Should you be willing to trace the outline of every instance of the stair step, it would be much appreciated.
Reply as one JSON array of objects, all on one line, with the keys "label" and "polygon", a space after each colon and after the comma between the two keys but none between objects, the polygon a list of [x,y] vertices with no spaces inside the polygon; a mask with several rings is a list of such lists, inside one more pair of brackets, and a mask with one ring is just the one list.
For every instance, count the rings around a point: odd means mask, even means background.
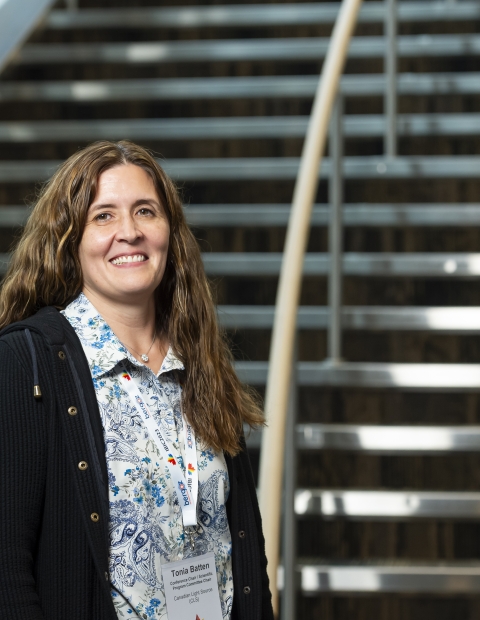
[{"label": "stair step", "polygon": [[[398,307],[368,306],[344,307],[342,309],[342,329],[365,330],[391,330],[420,331],[466,334],[480,333],[480,309],[476,307],[412,307],[402,306]],[[236,329],[242,328],[255,329],[260,328],[269,329],[273,326],[275,306],[244,306],[222,305],[217,308],[220,322],[225,328]],[[298,312],[297,325],[299,329],[327,329],[329,322],[329,308],[324,306],[300,306]]]},{"label": "stair step", "polygon": [[[144,64],[153,63],[180,62],[222,62],[248,60],[252,61],[271,60],[318,60],[326,55],[330,39],[326,38],[298,38],[279,39],[251,39],[132,43],[83,43],[61,44],[26,44],[16,57],[14,61],[21,64],[108,63]],[[453,35],[420,35],[398,36],[398,57],[455,56],[474,56],[480,54],[480,34],[455,34]],[[352,38],[349,48],[349,58],[366,58],[383,57],[387,48],[384,37],[365,36]]]},{"label": "stair step", "polygon": [[[368,276],[451,277],[480,276],[480,253],[352,253],[344,253],[343,266],[343,274],[350,276]],[[229,253],[217,252],[202,255],[207,274],[211,276],[275,276],[279,274],[282,260],[282,253]],[[308,276],[328,275],[330,262],[329,253],[308,253],[305,257],[303,275]]]},{"label": "stair step", "polygon": [[333,518],[340,517],[352,519],[398,519],[421,518],[461,519],[478,519],[480,515],[480,493],[472,492],[392,491],[364,490],[344,490],[296,489],[294,506],[296,515],[314,515],[326,518]]},{"label": "stair step", "polygon": [[[45,21],[45,27],[52,29],[89,28],[168,28],[195,28],[207,26],[219,26],[223,27],[318,24],[333,23],[337,17],[340,4],[326,2],[319,4],[308,3],[271,5],[238,5],[172,8],[96,9],[72,11],[66,10],[56,10],[51,12]],[[471,20],[480,18],[480,6],[475,2],[449,3],[447,2],[400,2],[398,8],[398,21],[422,22],[427,21]],[[358,23],[384,22],[385,17],[384,2],[368,2],[361,7],[358,17]]]},{"label": "stair step", "polygon": [[[397,157],[389,160],[379,156],[371,157],[344,157],[344,178],[350,179],[461,178],[480,178],[480,156],[429,156]],[[235,158],[180,159],[158,160],[165,171],[175,179],[185,181],[205,181],[272,180],[293,181],[297,176],[300,158],[292,157]],[[0,183],[13,183],[45,181],[62,162],[53,160],[32,160],[13,161],[0,161]],[[329,158],[324,158],[319,173],[324,178],[331,175],[331,167]]]},{"label": "stair step", "polygon": [[[364,388],[391,388],[419,390],[447,391],[451,392],[471,390],[478,391],[480,384],[480,364],[447,364],[395,363],[343,362],[335,366],[326,361],[323,362],[297,362],[297,381],[299,386],[345,387]],[[242,381],[251,385],[265,385],[268,371],[268,362],[250,362],[238,361],[235,365],[238,374]]]},{"label": "stair step", "polygon": [[[103,139],[160,140],[224,139],[273,138],[304,138],[308,127],[309,117],[291,116],[273,116],[269,117],[230,117],[222,118],[150,119],[39,121],[14,121],[0,122],[0,142],[12,143],[48,142],[55,141],[59,142],[75,140],[86,141]],[[416,114],[414,115],[399,115],[397,119],[397,132],[399,136],[452,135],[480,136],[480,114]],[[345,137],[354,138],[378,137],[385,135],[387,120],[383,115],[348,115],[343,118],[343,133]]]},{"label": "stair step", "polygon": [[[464,227],[480,225],[480,204],[458,204],[454,203],[438,204],[347,204],[343,206],[343,226],[367,226],[371,227],[384,226],[434,226],[438,227],[451,226]],[[189,225],[196,227],[271,226],[287,226],[291,204],[232,204],[198,205],[191,204],[185,207],[185,212]],[[23,226],[28,216],[29,210],[26,206],[12,205],[10,206],[0,206],[0,227]],[[313,207],[312,218],[312,226],[326,226],[329,222],[329,206],[322,204],[318,204]]]},{"label": "stair step", "polygon": [[[409,455],[445,454],[460,452],[480,452],[480,426],[416,426],[329,424],[322,424],[309,423],[296,425],[296,445],[299,450],[336,450],[358,452],[370,454]],[[257,449],[261,447],[262,430],[251,431],[246,430],[246,438],[249,449]]]},{"label": "stair step", "polygon": [[[344,165],[344,179],[405,178],[476,178],[480,177],[480,156],[458,156],[454,157],[436,156],[397,157],[389,161],[382,157],[345,157],[343,161]],[[171,159],[163,163],[166,171],[174,177],[183,180],[234,180],[238,179],[279,180],[296,179],[300,158],[222,158],[175,160]],[[322,162],[320,173],[324,178],[331,175],[330,158],[325,158]],[[0,181],[2,171],[0,163]]]},{"label": "stair step", "polygon": [[[386,277],[471,277],[480,275],[480,254],[458,253],[398,253],[394,254],[382,253],[345,253],[342,273],[347,276]],[[282,253],[224,253],[202,254],[205,270],[208,276],[279,276]],[[310,253],[305,256],[304,276],[327,276],[329,272],[329,255],[325,253]],[[0,257],[0,274],[4,274],[11,256],[4,252]],[[387,329],[388,319],[385,314],[381,320],[385,321],[383,329]],[[439,320],[447,322],[444,314],[438,313]],[[367,317],[365,316],[365,329],[367,329]],[[395,320],[402,321],[397,314]],[[393,324],[393,311],[390,316]],[[429,320],[426,316],[423,320]]]},{"label": "stair step", "polygon": [[[471,277],[480,275],[480,254],[458,253],[398,253],[394,254],[382,253],[345,253],[343,272],[345,276],[395,277]],[[278,253],[218,253],[202,254],[206,272],[210,276],[279,276],[282,254]],[[325,253],[310,253],[305,256],[304,276],[326,276],[329,272],[329,255]],[[9,260],[9,254],[0,254],[0,273],[4,273]]]},{"label": "stair step", "polygon": [[[463,253],[345,253],[343,272],[345,276],[394,277],[471,277],[480,275],[480,254]],[[206,272],[210,276],[279,276],[282,257],[282,253],[218,253],[202,254]],[[310,253],[305,256],[304,276],[326,276],[329,272],[329,255],[325,253]],[[0,254],[0,273],[4,273],[9,260],[9,254]]]},{"label": "stair step", "polygon": [[351,593],[365,592],[372,593],[420,593],[443,594],[478,594],[480,590],[480,562],[444,563],[440,564],[418,563],[399,564],[396,560],[394,565],[375,563],[319,563],[303,562],[296,567],[302,593],[311,595],[322,592]]},{"label": "stair step", "polygon": [[[257,98],[296,98],[313,97],[318,84],[318,75],[308,76],[216,78],[150,79],[80,81],[0,82],[0,101],[18,100],[31,101],[86,101],[95,102],[119,100],[178,100]],[[397,82],[397,92],[401,95],[480,94],[480,73],[469,72],[465,73],[414,74],[410,73],[399,74]],[[384,96],[386,82],[383,74],[343,75],[340,82],[340,91],[347,96]]]},{"label": "stair step", "polygon": [[0,228],[4,228],[22,226],[26,223],[30,210],[28,207],[20,205],[0,205]]},{"label": "stair step", "polygon": [[[480,225],[480,204],[458,204],[454,203],[438,204],[343,204],[343,226],[476,226]],[[287,226],[291,209],[291,204],[240,204],[196,205],[192,204],[185,207],[186,218],[191,226],[223,226]],[[326,226],[329,222],[329,206],[322,203],[313,206],[311,225],[316,226]],[[2,211],[0,206],[0,225],[2,222]],[[23,218],[22,212],[19,211],[19,218]]]}]

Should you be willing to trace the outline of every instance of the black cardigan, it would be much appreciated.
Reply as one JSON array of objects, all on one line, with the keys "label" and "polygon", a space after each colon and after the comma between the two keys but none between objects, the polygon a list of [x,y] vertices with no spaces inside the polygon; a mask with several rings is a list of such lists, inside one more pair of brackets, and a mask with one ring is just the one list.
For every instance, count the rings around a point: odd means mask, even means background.
[{"label": "black cardigan", "polygon": [[[13,620],[118,620],[111,599],[108,567],[108,495],[106,462],[101,421],[88,364],[77,336],[67,320],[55,308],[44,308],[33,317],[4,329],[0,339],[0,619]],[[231,531],[234,586],[233,615],[234,620],[273,620],[273,615],[267,577],[263,535],[255,488],[247,453],[245,448],[237,457],[226,457],[231,489],[226,507]],[[34,400],[33,386],[38,381],[42,392],[42,399]],[[88,463],[87,469],[79,469],[80,460]]]}]

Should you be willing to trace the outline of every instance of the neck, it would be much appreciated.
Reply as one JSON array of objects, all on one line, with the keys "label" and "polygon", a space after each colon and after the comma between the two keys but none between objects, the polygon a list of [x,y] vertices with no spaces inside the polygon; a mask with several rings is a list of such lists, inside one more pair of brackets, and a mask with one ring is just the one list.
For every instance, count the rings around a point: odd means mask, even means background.
[{"label": "neck", "polygon": [[128,347],[144,353],[149,348],[155,333],[156,328],[155,321],[155,307],[153,295],[146,301],[138,302],[118,302],[101,298],[92,291],[84,288],[83,292],[122,343]]}]

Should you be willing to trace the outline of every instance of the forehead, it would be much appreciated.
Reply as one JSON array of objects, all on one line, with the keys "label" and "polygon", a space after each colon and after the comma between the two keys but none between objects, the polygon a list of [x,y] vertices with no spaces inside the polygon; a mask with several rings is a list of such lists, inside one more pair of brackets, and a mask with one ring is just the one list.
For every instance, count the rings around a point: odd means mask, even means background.
[{"label": "forehead", "polygon": [[149,173],[139,166],[130,164],[119,165],[104,171],[100,174],[97,184],[97,191],[93,203],[104,200],[107,197],[118,199],[128,199],[132,198],[137,199],[138,197],[159,199],[153,180]]}]

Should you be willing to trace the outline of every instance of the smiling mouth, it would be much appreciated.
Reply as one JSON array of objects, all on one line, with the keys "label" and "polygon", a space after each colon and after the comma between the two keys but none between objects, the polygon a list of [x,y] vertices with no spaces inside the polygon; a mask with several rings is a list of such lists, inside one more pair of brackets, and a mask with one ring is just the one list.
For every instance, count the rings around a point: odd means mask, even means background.
[{"label": "smiling mouth", "polygon": [[130,263],[134,263],[143,262],[147,260],[146,256],[138,254],[139,255],[133,255],[123,256],[117,257],[111,260],[111,263],[115,265],[120,265]]}]

